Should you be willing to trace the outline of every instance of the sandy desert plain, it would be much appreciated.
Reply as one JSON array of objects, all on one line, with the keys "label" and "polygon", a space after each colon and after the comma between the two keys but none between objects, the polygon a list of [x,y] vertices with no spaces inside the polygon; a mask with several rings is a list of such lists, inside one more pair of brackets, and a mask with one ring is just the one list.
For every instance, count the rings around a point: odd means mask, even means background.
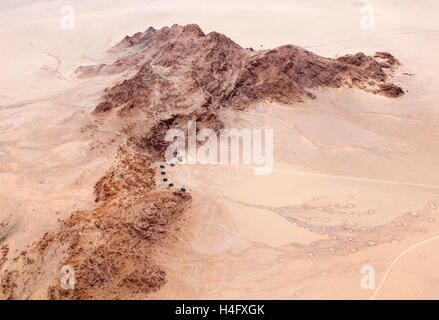
[{"label": "sandy desert plain", "polygon": [[[431,0],[339,1],[309,0],[245,1],[175,1],[105,0],[81,1],[1,0],[0,12],[0,299],[23,299],[71,298],[202,299],[439,299],[439,293],[439,2]],[[92,283],[103,288],[71,296],[53,287],[59,285],[60,269],[73,246],[60,225],[74,213],[97,209],[95,185],[117,162],[118,147],[127,143],[119,118],[113,114],[105,118],[92,112],[101,100],[104,90],[133,75],[132,71],[79,78],[75,71],[79,66],[109,64],[116,59],[108,50],[125,37],[152,26],[156,29],[195,23],[206,33],[215,31],[225,35],[244,48],[267,50],[286,44],[294,44],[321,56],[334,58],[359,52],[372,55],[376,52],[389,52],[401,62],[390,80],[404,89],[405,95],[394,98],[346,87],[309,89],[316,98],[289,104],[266,100],[251,104],[244,110],[224,108],[220,113],[230,127],[272,128],[274,132],[274,166],[271,175],[254,175],[253,165],[177,165],[169,169],[168,176],[178,187],[184,185],[193,199],[181,216],[168,226],[163,236],[148,249],[148,257],[161,271],[154,271],[160,283],[146,288],[134,281],[118,290],[118,282],[130,271],[130,263],[103,270],[101,263],[89,268],[99,276]],[[63,8],[67,4],[74,8],[75,24],[73,29],[62,28]],[[365,30],[362,26],[365,4],[374,8],[375,27]],[[364,266],[371,266],[375,273],[374,287],[362,288]],[[158,173],[154,192],[169,192]],[[77,263],[83,266],[93,258],[87,257]],[[82,273],[78,272],[76,281],[80,286]],[[45,235],[54,235],[46,246]],[[112,229],[106,239],[118,234]]]}]

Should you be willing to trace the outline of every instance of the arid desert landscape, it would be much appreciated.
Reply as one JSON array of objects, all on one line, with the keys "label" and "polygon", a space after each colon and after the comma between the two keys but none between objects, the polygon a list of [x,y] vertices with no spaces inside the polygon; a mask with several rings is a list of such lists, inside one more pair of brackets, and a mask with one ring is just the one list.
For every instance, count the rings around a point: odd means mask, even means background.
[{"label": "arid desert landscape", "polygon": [[[439,131],[439,2],[431,0],[339,1],[310,0],[242,1],[52,0],[2,0],[0,10],[0,299],[439,299]],[[263,163],[245,162],[246,150],[242,149],[237,161],[218,163],[197,162],[189,150],[184,157],[168,161],[165,155],[172,141],[166,138],[170,129],[180,130],[189,146],[191,133],[210,132],[209,142],[227,130],[265,131],[262,150],[273,157],[266,173],[256,174]],[[203,150],[203,143],[195,140],[192,147]],[[255,160],[255,139],[252,135],[252,155]]]}]

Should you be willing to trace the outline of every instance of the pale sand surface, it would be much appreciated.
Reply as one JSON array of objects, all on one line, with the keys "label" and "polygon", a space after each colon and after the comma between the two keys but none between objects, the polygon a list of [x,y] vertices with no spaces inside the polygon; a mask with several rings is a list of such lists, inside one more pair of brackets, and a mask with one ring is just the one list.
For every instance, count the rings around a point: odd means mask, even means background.
[{"label": "pale sand surface", "polygon": [[[230,118],[239,126],[274,128],[275,164],[272,175],[254,177],[252,168],[241,166],[176,166],[169,175],[192,190],[194,201],[188,223],[178,235],[180,241],[158,253],[157,261],[167,271],[168,283],[151,298],[279,298],[286,299],[329,298],[368,299],[375,291],[360,289],[361,267],[367,264],[376,267],[376,287],[393,260],[413,244],[439,235],[439,172],[438,168],[439,108],[439,58],[439,4],[435,1],[369,1],[376,9],[376,30],[363,31],[360,26],[362,1],[293,1],[265,1],[184,1],[73,1],[77,16],[75,30],[64,30],[59,27],[61,1],[2,1],[0,8],[0,182],[0,220],[14,222],[7,239],[12,251],[21,250],[47,230],[56,228],[58,219],[66,216],[73,210],[93,206],[92,186],[112,164],[115,144],[107,145],[107,141],[118,128],[116,123],[101,129],[98,137],[81,134],[80,128],[90,123],[90,112],[98,102],[102,90],[113,83],[118,77],[78,80],[72,75],[78,65],[106,62],[104,50],[125,36],[152,26],[159,28],[165,25],[196,23],[206,32],[214,30],[224,33],[242,46],[267,49],[290,42],[326,56],[362,52],[389,51],[403,63],[394,81],[409,91],[402,98],[390,99],[348,89],[316,91],[317,100],[290,107],[271,105],[254,106],[249,113],[231,113]],[[438,239],[411,250],[399,260],[377,294],[376,298],[439,298]]]}]

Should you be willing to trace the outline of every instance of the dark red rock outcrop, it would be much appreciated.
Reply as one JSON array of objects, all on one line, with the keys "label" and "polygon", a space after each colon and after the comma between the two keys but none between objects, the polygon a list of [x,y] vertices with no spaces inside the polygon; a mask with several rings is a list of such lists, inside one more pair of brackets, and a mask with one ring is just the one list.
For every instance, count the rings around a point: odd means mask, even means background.
[{"label": "dark red rock outcrop", "polygon": [[336,59],[324,58],[297,46],[287,45],[270,50],[258,51],[243,48],[224,35],[214,32],[205,35],[197,25],[179,26],[175,25],[170,28],[165,27],[157,31],[153,29],[128,37],[115,47],[124,48],[142,44],[139,49],[119,59],[127,66],[140,66],[137,75],[107,90],[102,102],[96,109],[98,113],[128,104],[132,108],[137,106],[141,108],[156,107],[154,100],[166,101],[167,105],[176,105],[178,98],[171,95],[179,87],[184,87],[186,91],[179,92],[179,95],[195,95],[211,97],[211,103],[219,106],[243,109],[254,102],[267,100],[286,104],[302,101],[307,97],[314,97],[306,90],[321,87],[355,87],[389,96],[399,96],[405,92],[401,89],[392,90],[392,94],[388,94],[388,90],[383,91],[382,87],[399,87],[387,81],[399,63],[390,53],[378,52],[373,57],[360,53],[340,57]]}]

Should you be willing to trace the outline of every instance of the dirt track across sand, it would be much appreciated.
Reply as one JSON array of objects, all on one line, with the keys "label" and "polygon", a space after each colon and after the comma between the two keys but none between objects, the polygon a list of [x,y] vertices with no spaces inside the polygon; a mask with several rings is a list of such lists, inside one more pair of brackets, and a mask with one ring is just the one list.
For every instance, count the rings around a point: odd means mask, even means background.
[{"label": "dirt track across sand", "polygon": [[[404,254],[384,277],[393,260],[408,248],[439,234],[438,213],[438,149],[439,94],[438,23],[439,8],[436,1],[371,1],[377,12],[375,30],[361,29],[361,4],[348,1],[327,2],[313,1],[275,1],[267,12],[266,1],[246,1],[228,6],[218,1],[200,5],[199,1],[187,1],[184,6],[165,1],[158,4],[134,1],[128,9],[123,1],[116,1],[111,9],[104,1],[77,5],[75,30],[60,29],[59,3],[32,1],[23,6],[15,1],[5,1],[0,10],[2,43],[8,44],[8,50],[1,51],[0,98],[0,268],[2,298],[193,298],[269,298],[292,299],[323,298],[370,298],[374,291],[361,289],[361,267],[372,265],[376,272],[376,287],[386,277],[375,298],[437,298],[439,293],[434,281],[438,276],[437,242],[431,241]],[[91,73],[81,77],[74,75],[77,66],[114,64],[115,53],[105,51],[125,37],[151,25],[157,29],[175,24],[197,23],[206,34],[214,30],[227,35],[241,47],[268,50],[290,42],[322,56],[336,58],[359,52],[371,57],[377,52],[390,52],[401,62],[391,82],[408,92],[394,100],[355,88],[306,88],[316,98],[290,104],[280,100],[258,101],[247,108],[231,108],[223,110],[221,121],[223,126],[275,128],[275,163],[272,175],[256,177],[250,169],[234,166],[176,165],[168,174],[175,184],[188,186],[192,199],[177,224],[169,222],[167,234],[171,234],[156,247],[147,245],[142,249],[129,251],[126,265],[105,263],[105,256],[119,253],[123,244],[118,242],[113,253],[104,244],[92,263],[86,262],[94,252],[86,240],[121,240],[134,244],[143,233],[139,225],[143,208],[140,204],[121,215],[121,221],[101,215],[111,188],[102,193],[103,201],[95,202],[94,188],[97,182],[119,164],[118,147],[129,143],[118,113],[96,115],[92,112],[102,100],[103,90],[135,76],[135,68],[118,73],[117,67],[104,76]],[[59,262],[66,259],[79,268],[78,295],[59,291]],[[81,246],[86,252],[69,258],[75,247],[75,233],[79,227],[87,229]],[[109,237],[101,228],[120,229],[120,238]],[[159,184],[157,192],[168,198],[178,197]],[[396,87],[383,86],[383,93],[399,93]],[[165,69],[159,66],[152,71],[166,76]],[[135,273],[137,263],[149,267]],[[90,282],[103,284],[90,291]],[[40,255],[33,243],[38,243],[44,254]],[[144,265],[142,258],[154,257]],[[90,270],[85,277],[81,270]]]}]

